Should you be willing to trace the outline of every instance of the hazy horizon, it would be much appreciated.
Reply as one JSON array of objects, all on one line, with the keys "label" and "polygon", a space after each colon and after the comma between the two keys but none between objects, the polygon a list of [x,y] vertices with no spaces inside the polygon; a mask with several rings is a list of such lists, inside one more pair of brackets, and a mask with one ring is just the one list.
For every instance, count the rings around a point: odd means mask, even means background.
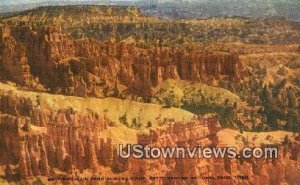
[{"label": "hazy horizon", "polygon": [[[11,5],[26,4],[43,3],[50,2],[48,3],[55,2],[77,2],[75,1],[82,2],[98,2],[109,1],[107,0],[13,0],[15,1],[7,0],[2,0],[0,3],[0,5],[4,5],[6,6]],[[132,1],[130,0],[108,0],[111,1]]]},{"label": "hazy horizon", "polygon": [[40,6],[51,6],[74,5],[109,5],[132,6],[138,6],[145,15],[156,16],[166,18],[197,18],[220,17],[235,17],[235,16],[252,18],[263,17],[284,17],[290,20],[300,22],[300,0],[270,0],[266,1],[260,0],[13,0],[2,0],[0,3],[0,13],[4,14],[6,13],[19,12],[36,8]]}]

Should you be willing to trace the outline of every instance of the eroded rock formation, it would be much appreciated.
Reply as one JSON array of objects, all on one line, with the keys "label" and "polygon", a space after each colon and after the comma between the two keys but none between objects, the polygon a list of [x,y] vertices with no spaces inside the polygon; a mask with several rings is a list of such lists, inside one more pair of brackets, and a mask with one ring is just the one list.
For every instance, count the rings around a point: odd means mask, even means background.
[{"label": "eroded rock formation", "polygon": [[[0,143],[3,153],[6,158],[1,158],[1,162],[7,161],[13,164],[18,164],[18,175],[22,178],[27,178],[33,176],[46,176],[50,174],[50,169],[56,168],[69,174],[73,173],[75,169],[81,170],[90,169],[97,172],[98,166],[98,157],[100,152],[102,158],[107,159],[113,157],[109,149],[108,153],[105,147],[102,148],[106,141],[101,140],[101,146],[98,134],[107,128],[107,121],[96,114],[91,112],[80,114],[72,109],[60,110],[53,110],[43,109],[28,98],[23,98],[9,92],[0,92],[0,123],[1,131],[0,136],[1,140]],[[107,141],[109,146],[113,147],[111,143]]]},{"label": "eroded rock formation", "polygon": [[[193,177],[228,176],[247,175],[249,179],[245,181],[238,178],[214,181],[205,180],[201,178],[177,180],[168,178],[137,180],[129,180],[133,184],[176,184],[255,184],[259,185],[268,184],[292,184],[299,181],[300,157],[299,146],[292,143],[285,145],[279,145],[279,159],[238,159],[216,158],[207,159],[198,157],[181,159],[181,158],[137,159],[134,158],[122,159],[118,154],[118,147],[113,143],[114,138],[100,139],[101,134],[108,128],[108,120],[104,119],[99,115],[89,111],[80,113],[72,109],[66,109],[54,110],[40,107],[37,102],[32,102],[30,98],[19,96],[9,91],[0,91],[0,143],[1,149],[0,154],[1,158],[0,163],[6,166],[6,179],[11,179],[17,176],[22,180],[37,176],[49,176],[53,177],[57,175],[72,176],[80,176],[83,172],[86,174],[97,175],[101,170],[106,169],[103,175],[112,176],[116,175],[130,177]],[[200,145],[203,147],[222,146],[217,135],[220,130],[217,117],[196,117],[188,122],[178,122],[170,120],[163,121],[166,127],[152,129],[149,133],[139,134],[137,143],[145,146],[156,147],[196,147]]]},{"label": "eroded rock formation", "polygon": [[27,27],[2,27],[0,30],[0,64],[7,73],[9,78],[23,85],[35,88],[36,89],[41,88],[40,84],[53,92],[81,96],[94,96],[99,97],[118,94],[120,89],[117,86],[124,86],[130,92],[145,96],[151,96],[155,87],[165,80],[171,78],[199,82],[207,82],[213,79],[217,80],[226,78],[232,81],[239,81],[242,77],[242,66],[237,55],[225,53],[216,53],[194,49],[188,50],[184,48],[166,48],[144,49],[136,47],[135,41],[130,39],[119,42],[113,41],[102,43],[94,39],[84,39],[74,40],[60,27],[49,26],[37,28]]},{"label": "eroded rock formation", "polygon": [[[289,146],[284,146],[277,144],[278,150],[278,158],[268,159],[254,159],[256,158],[244,159],[214,158],[206,159],[202,157],[195,156],[194,158],[171,158],[147,159],[140,159],[130,158],[129,162],[130,166],[129,171],[131,176],[162,177],[166,178],[157,178],[151,182],[159,184],[176,184],[180,185],[185,184],[223,184],[254,184],[258,185],[269,184],[292,184],[299,180],[299,175],[295,175],[299,172],[299,144],[292,144]],[[191,148],[201,146],[202,148],[207,147],[218,147],[222,146],[216,134],[220,131],[217,118],[213,117],[209,118],[196,118],[192,121],[188,123],[170,122],[168,128],[147,134],[138,136],[138,143],[152,147],[189,147]],[[149,178],[142,182],[150,185]],[[246,175],[247,179],[239,178]],[[140,184],[141,182],[133,182],[133,184]],[[260,147],[271,147],[267,145]],[[189,177],[185,179],[181,177]]]}]

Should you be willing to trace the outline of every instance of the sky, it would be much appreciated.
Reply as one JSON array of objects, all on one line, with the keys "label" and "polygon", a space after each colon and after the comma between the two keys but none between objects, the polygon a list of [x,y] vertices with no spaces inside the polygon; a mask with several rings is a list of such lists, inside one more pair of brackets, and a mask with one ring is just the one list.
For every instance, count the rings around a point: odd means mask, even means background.
[{"label": "sky", "polygon": [[5,5],[20,4],[35,3],[45,2],[47,0],[1,0],[0,4]]}]

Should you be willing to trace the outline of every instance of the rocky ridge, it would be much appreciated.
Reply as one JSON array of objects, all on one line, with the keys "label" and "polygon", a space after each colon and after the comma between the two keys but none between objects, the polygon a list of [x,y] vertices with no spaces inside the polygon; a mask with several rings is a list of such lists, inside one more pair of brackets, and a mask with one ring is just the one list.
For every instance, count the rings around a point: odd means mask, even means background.
[{"label": "rocky ridge", "polygon": [[91,96],[101,97],[111,95],[117,95],[121,90],[144,96],[152,96],[155,87],[167,79],[178,79],[196,82],[207,82],[224,78],[237,82],[242,79],[242,66],[237,55],[226,53],[216,53],[194,49],[190,51],[180,48],[166,48],[144,49],[136,47],[135,41],[130,39],[125,40],[117,43],[113,41],[102,43],[94,39],[85,39],[75,40],[63,32],[61,27],[57,27],[49,26],[36,29],[29,27],[2,27],[0,33],[0,51],[1,55],[0,64],[8,75],[8,78],[22,85],[35,89],[41,89],[41,87],[48,89],[52,92],[86,97]]},{"label": "rocky ridge", "polygon": [[[300,154],[299,147],[296,143],[290,143],[289,146],[279,144],[279,158],[273,160],[217,159],[213,158],[209,159],[198,158],[186,159],[169,158],[165,159],[161,158],[156,160],[150,159],[121,159],[117,152],[118,146],[113,144],[114,138],[103,139],[99,137],[105,129],[110,129],[109,121],[92,112],[84,113],[76,112],[72,108],[63,110],[53,110],[39,106],[39,102],[33,102],[28,98],[16,95],[10,91],[0,91],[0,126],[1,148],[0,155],[2,164],[6,165],[5,179],[17,178],[24,181],[36,176],[49,176],[53,177],[64,176],[78,176],[85,171],[95,175],[101,173],[110,176],[126,176],[130,177],[149,176],[183,176],[190,177],[194,176],[225,175],[249,175],[249,181],[244,181],[237,179],[217,181],[217,184],[244,183],[262,184],[287,183],[294,182],[298,178]],[[149,133],[139,134],[137,142],[145,146],[174,147],[194,147],[199,145],[203,147],[222,146],[216,134],[221,130],[217,117],[196,117],[188,122],[180,122],[172,120],[164,120],[165,127],[152,128]],[[204,179],[182,180],[159,179],[152,182],[156,184],[197,184],[202,183]],[[144,184],[150,184],[152,180],[146,179]],[[137,184],[141,181],[131,181],[132,184]],[[207,184],[212,184],[208,180]]]}]

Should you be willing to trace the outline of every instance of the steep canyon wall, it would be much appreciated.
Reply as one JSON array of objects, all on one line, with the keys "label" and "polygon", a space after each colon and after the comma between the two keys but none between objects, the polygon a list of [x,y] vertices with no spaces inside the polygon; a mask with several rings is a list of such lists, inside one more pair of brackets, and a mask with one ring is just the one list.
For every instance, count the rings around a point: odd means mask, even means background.
[{"label": "steep canyon wall", "polygon": [[86,96],[94,96],[99,97],[117,94],[117,90],[120,85],[125,87],[124,89],[130,92],[145,96],[151,96],[153,93],[153,89],[163,81],[170,78],[206,83],[214,79],[217,80],[225,78],[232,81],[238,82],[242,77],[242,66],[237,55],[225,53],[217,53],[195,49],[190,50],[183,48],[164,48],[144,49],[136,47],[135,41],[130,39],[119,42],[112,41],[103,43],[94,39],[82,39],[74,40],[59,27],[48,26],[35,29],[28,27],[2,27],[0,30],[0,64],[8,75],[8,78],[20,84],[33,88],[37,88],[42,85],[45,88],[55,93],[60,93],[69,95]]},{"label": "steep canyon wall", "polygon": [[[106,138],[102,140],[101,136],[105,130],[110,129],[109,121],[92,112],[80,113],[70,109],[51,110],[40,106],[38,102],[33,102],[28,98],[16,95],[8,91],[0,91],[0,146],[1,166],[6,165],[5,174],[5,180],[16,179],[25,181],[35,176],[54,177],[80,176],[82,174],[93,176],[101,175],[110,176],[141,177],[141,176],[177,177],[181,176],[190,177],[228,176],[247,175],[249,180],[236,179],[215,181],[208,181],[207,184],[256,184],[260,185],[298,182],[299,178],[300,156],[299,146],[293,144],[289,146],[277,145],[279,149],[279,159],[225,159],[216,158],[206,159],[197,157],[184,159],[179,158],[139,159],[131,158],[122,160],[117,153],[118,146],[112,141],[116,138]],[[148,133],[138,135],[137,143],[145,146],[156,147],[196,147],[200,145],[204,147],[222,146],[217,134],[221,128],[216,117],[196,117],[188,122],[164,121],[166,127],[153,129]],[[149,184],[203,184],[206,180],[198,179],[173,180],[166,178],[157,179],[151,182],[147,177],[142,183]],[[141,181],[130,180],[130,184],[140,184]]]}]

